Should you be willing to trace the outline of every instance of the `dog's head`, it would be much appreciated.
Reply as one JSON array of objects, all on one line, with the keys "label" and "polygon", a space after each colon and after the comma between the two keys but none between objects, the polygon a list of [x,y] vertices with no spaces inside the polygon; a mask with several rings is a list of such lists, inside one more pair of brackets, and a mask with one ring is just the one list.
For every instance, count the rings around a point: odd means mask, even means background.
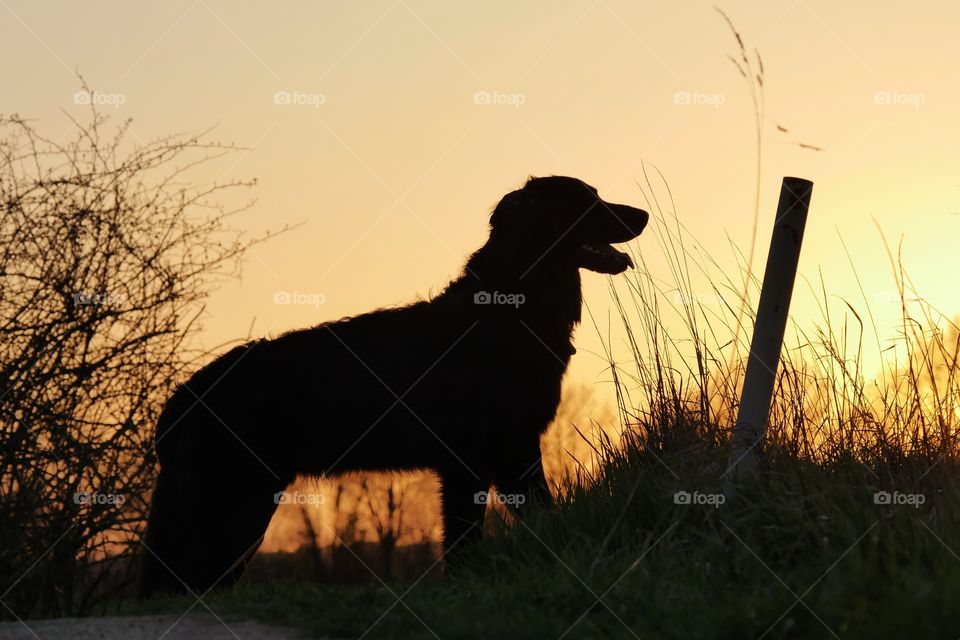
[{"label": "dog's head", "polygon": [[638,236],[647,224],[649,215],[645,211],[625,205],[606,202],[600,198],[596,189],[580,180],[569,177],[554,176],[529,179],[525,186],[504,196],[491,215],[491,237],[507,242],[531,268],[536,264],[570,266],[607,274],[617,274],[633,266],[631,257],[615,249],[610,245],[628,241]]}]

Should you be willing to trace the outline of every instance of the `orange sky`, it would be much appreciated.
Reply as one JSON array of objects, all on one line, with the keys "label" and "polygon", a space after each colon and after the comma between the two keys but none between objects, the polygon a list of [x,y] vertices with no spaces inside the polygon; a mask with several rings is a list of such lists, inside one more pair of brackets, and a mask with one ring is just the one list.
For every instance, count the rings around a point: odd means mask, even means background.
[{"label": "orange sky", "polygon": [[[235,3],[218,0],[178,0],[162,3],[1,1],[0,46],[4,60],[2,111],[39,119],[40,130],[55,136],[69,127],[60,110],[82,114],[73,99],[79,70],[117,118],[134,117],[133,133],[143,141],[172,131],[198,131],[217,124],[215,137],[252,148],[198,172],[196,180],[258,178],[256,206],[234,219],[237,226],[255,231],[304,222],[298,230],[255,249],[239,282],[226,283],[210,303],[203,341],[212,345],[246,334],[264,335],[410,300],[443,287],[485,237],[488,212],[497,199],[532,174],[573,174],[597,185],[606,199],[639,204],[640,161],[657,166],[669,181],[681,218],[723,265],[733,265],[725,235],[746,249],[753,215],[753,114],[747,86],[726,57],[736,45],[711,2],[637,2],[633,1],[440,3],[423,1]],[[800,273],[815,280],[820,268],[832,293],[860,297],[837,234],[845,239],[883,331],[893,332],[896,312],[889,266],[873,218],[895,244],[903,235],[905,261],[923,295],[950,315],[960,312],[955,282],[960,253],[954,248],[960,224],[960,95],[956,90],[960,69],[960,4],[945,2],[861,4],[803,0],[722,3],[748,42],[764,55],[767,115],[791,130],[781,135],[768,123],[758,254],[761,269],[781,175],[798,175],[816,182]],[[572,374],[577,380],[597,380],[604,365],[588,352],[600,350],[592,328],[582,328]],[[608,305],[604,277],[585,273],[585,295],[596,315],[605,316]],[[317,305],[274,305],[278,290],[313,294]],[[801,322],[814,308],[802,281],[793,308]],[[655,273],[660,262],[652,236],[638,240]],[[797,140],[826,147],[821,153],[798,149]],[[493,95],[492,104],[477,104],[477,92]],[[691,104],[677,104],[677,91],[692,95]]]}]

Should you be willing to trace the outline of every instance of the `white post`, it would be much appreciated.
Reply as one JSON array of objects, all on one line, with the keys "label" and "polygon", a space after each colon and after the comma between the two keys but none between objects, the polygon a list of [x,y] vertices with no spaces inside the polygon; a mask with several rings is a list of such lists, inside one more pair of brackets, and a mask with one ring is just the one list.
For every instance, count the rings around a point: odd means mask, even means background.
[{"label": "white post", "polygon": [[756,470],[769,416],[777,369],[783,342],[813,184],[802,178],[784,177],[761,292],[749,356],[744,379],[738,416],[733,432],[731,457],[725,475],[729,493],[734,479],[748,476]]}]

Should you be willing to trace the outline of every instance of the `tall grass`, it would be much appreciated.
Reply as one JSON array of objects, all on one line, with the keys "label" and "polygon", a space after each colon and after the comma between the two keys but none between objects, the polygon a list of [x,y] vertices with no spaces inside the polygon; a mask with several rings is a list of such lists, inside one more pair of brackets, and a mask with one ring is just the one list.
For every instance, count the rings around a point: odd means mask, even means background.
[{"label": "tall grass", "polygon": [[[815,286],[819,317],[807,327],[791,320],[777,375],[765,451],[820,465],[849,459],[863,465],[879,479],[902,478],[907,467],[911,468],[910,481],[922,482],[935,467],[955,461],[960,417],[960,332],[956,323],[921,298],[899,256],[888,248],[892,277],[899,299],[899,320],[892,338],[883,341],[869,297],[860,285],[860,301],[833,297],[821,275]],[[609,281],[609,293],[623,331],[602,331],[596,319],[589,315],[605,344],[624,430],[640,445],[657,449],[690,446],[726,446],[737,414],[740,389],[760,285],[733,244],[736,269],[724,269],[681,221],[667,183],[657,171],[645,169],[641,189],[652,218],[642,252],[631,249],[638,270]],[[661,255],[656,268],[650,266],[651,235]],[[877,371],[866,370],[869,361],[882,363]],[[742,277],[750,284],[745,294],[739,287]],[[738,330],[742,308],[746,330]],[[866,358],[869,349],[876,349],[876,358]]]},{"label": "tall grass", "polygon": [[[609,281],[609,291],[623,331],[604,333],[591,314],[608,356],[623,428],[642,432],[643,441],[664,445],[685,436],[702,444],[726,444],[735,420],[760,286],[753,269],[759,223],[764,133],[768,118],[765,109],[765,69],[758,49],[751,52],[729,15],[717,9],[736,41],[737,53],[728,57],[748,86],[754,120],[756,161],[751,232],[746,255],[731,241],[734,265],[721,265],[681,221],[672,192],[661,173],[645,168],[639,187],[653,220],[642,244],[647,248],[652,234],[662,259],[654,269],[640,251],[632,251],[638,270]],[[850,263],[859,287],[859,298],[842,298],[839,312],[821,272],[812,287],[821,318],[808,326],[791,321],[777,376],[765,448],[816,464],[851,458],[879,476],[910,463],[921,480],[936,464],[955,461],[960,404],[960,327],[926,301],[911,280],[900,255],[887,244],[881,230],[879,236],[886,246],[900,314],[894,337],[886,341],[851,258]],[[681,437],[674,427],[680,421],[694,432]],[[800,149],[822,151],[822,147],[796,141]],[[877,371],[867,371],[869,361],[882,363]],[[787,128],[773,121],[778,133],[789,134]],[[877,358],[865,357],[871,348]],[[623,337],[614,345],[615,332]],[[626,350],[626,361],[617,359]]]}]

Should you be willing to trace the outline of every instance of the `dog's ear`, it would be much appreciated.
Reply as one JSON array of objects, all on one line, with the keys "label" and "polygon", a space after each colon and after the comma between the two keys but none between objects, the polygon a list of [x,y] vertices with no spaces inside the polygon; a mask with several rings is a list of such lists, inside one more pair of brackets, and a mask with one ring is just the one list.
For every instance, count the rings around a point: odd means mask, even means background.
[{"label": "dog's ear", "polygon": [[492,228],[502,227],[510,223],[510,220],[518,214],[530,204],[529,194],[524,187],[509,193],[504,196],[495,208],[490,218],[490,224]]}]

